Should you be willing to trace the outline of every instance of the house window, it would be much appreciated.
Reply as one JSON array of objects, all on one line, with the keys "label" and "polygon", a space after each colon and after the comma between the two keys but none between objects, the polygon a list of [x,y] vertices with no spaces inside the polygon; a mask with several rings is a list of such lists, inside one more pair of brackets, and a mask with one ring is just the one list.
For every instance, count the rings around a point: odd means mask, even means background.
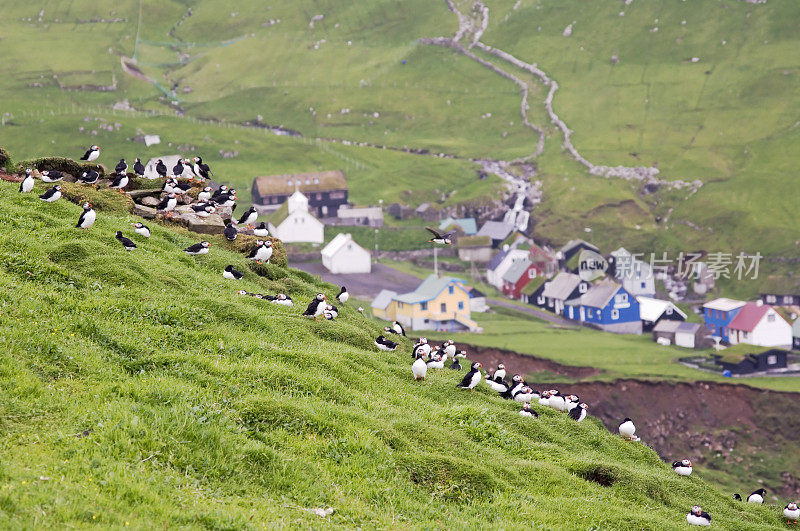
[{"label": "house window", "polygon": [[546,299],[542,296],[538,296],[540,297],[537,297],[537,304],[541,305],[544,304],[545,300]]},{"label": "house window", "polygon": [[766,298],[766,302],[769,303],[775,303],[776,301],[776,296],[774,295],[767,295]]},{"label": "house window", "polygon": [[611,317],[614,321],[615,320],[619,319],[619,311],[616,309],[612,309],[611,312]]},{"label": "house window", "polygon": [[459,301],[458,304],[458,308],[459,310],[463,310],[464,309],[464,305],[463,301]]},{"label": "house window", "polygon": [[627,293],[621,293],[616,295],[615,296],[615,304],[624,304],[628,302],[628,297]]},{"label": "house window", "polygon": [[440,308],[441,313],[445,313],[447,310],[447,308],[446,303],[441,303]]},{"label": "house window", "polygon": [[775,314],[773,313],[771,313],[767,315],[767,322],[771,322],[769,323],[775,322]]},{"label": "house window", "polygon": [[667,307],[665,311],[665,314],[668,315],[672,315],[673,311],[672,307]]},{"label": "house window", "polygon": [[580,283],[582,284],[579,284],[579,292],[582,293],[586,293],[588,285],[584,283]]},{"label": "house window", "polygon": [[777,356],[775,355],[769,355],[767,359],[767,364],[769,365],[773,365],[777,363]]},{"label": "house window", "polygon": [[792,297],[790,296],[784,296],[783,299],[783,303],[789,305],[787,304],[792,304]]},{"label": "house window", "polygon": [[536,270],[532,268],[528,270],[528,274],[529,278],[534,278],[536,275]]},{"label": "house window", "polygon": [[448,287],[448,293],[452,295],[453,293],[454,295],[454,285],[453,287],[452,285]]},{"label": "house window", "polygon": [[646,288],[646,284],[645,282],[641,282],[640,287],[641,289],[645,289]]},{"label": "house window", "polygon": [[593,312],[591,308],[588,308],[587,311],[587,315],[589,318],[593,317]]},{"label": "house window", "polygon": [[398,302],[398,308],[402,308],[404,307],[404,303],[400,302]]},{"label": "house window", "polygon": [[421,310],[426,311],[428,308],[428,303],[426,302],[422,302],[421,305]]}]

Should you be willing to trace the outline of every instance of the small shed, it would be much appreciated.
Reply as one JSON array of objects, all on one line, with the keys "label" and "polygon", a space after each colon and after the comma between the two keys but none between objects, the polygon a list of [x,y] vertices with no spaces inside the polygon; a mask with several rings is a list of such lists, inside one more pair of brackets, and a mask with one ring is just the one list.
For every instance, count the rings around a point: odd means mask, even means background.
[{"label": "small shed", "polygon": [[675,345],[686,348],[706,348],[710,346],[712,342],[704,326],[698,323],[694,323],[675,321],[671,321],[679,323],[675,332],[675,336],[674,341]]},{"label": "small shed", "polygon": [[676,343],[676,333],[681,322],[682,321],[662,320],[655,325],[652,329],[653,340],[656,341],[661,338],[668,339],[671,345]]},{"label": "small shed", "polygon": [[477,312],[481,313],[490,310],[486,302],[486,295],[482,292],[473,287],[464,287],[468,291],[469,297],[469,307],[472,312]]},{"label": "small shed", "polygon": [[383,213],[381,207],[359,207],[342,206],[337,210],[338,225],[383,227]]},{"label": "small shed", "polygon": [[371,273],[371,256],[369,252],[355,242],[352,238],[351,234],[339,233],[321,251],[322,264],[332,273],[337,274]]}]

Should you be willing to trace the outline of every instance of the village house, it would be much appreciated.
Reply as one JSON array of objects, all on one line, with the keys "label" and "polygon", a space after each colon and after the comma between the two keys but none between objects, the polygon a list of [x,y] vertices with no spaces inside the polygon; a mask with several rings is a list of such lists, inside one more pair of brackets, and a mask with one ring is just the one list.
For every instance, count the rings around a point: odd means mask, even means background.
[{"label": "village house", "polygon": [[491,261],[492,257],[492,250],[491,241],[488,237],[482,236],[464,236],[457,239],[458,256],[460,260],[467,262],[487,263]]},{"label": "village house", "polygon": [[520,249],[504,249],[496,254],[492,259],[487,267],[487,282],[492,286],[502,291],[503,285],[503,277],[510,267],[517,261],[527,260],[528,253]]},{"label": "village house", "polygon": [[371,273],[371,256],[369,252],[355,242],[350,234],[339,233],[321,251],[322,264],[332,273],[337,274],[367,273]]},{"label": "village house", "polygon": [[333,170],[313,173],[287,174],[255,177],[252,187],[252,200],[254,205],[259,212],[264,214],[276,211],[296,190],[308,197],[308,211],[319,217],[332,217],[338,212],[339,208],[348,204],[348,187],[344,174],[338,170]]},{"label": "village house", "polygon": [[725,352],[713,355],[714,360],[723,370],[725,375],[747,375],[757,373],[763,373],[784,370],[787,368],[787,357],[788,353],[784,350],[778,349],[770,349],[757,353],[743,354],[738,351]]},{"label": "village house", "polygon": [[771,306],[765,304],[760,300],[756,302],[747,302],[739,310],[728,326],[729,344],[734,345],[740,343],[759,346],[769,347],[784,346],[789,347],[792,343],[792,325]]},{"label": "village house", "polygon": [[529,260],[533,263],[540,275],[550,278],[558,272],[558,261],[554,252],[550,248],[531,243],[529,249]]},{"label": "village house", "polygon": [[566,301],[566,307],[565,316],[570,319],[580,321],[597,327],[608,332],[628,334],[642,334],[642,323],[640,318],[638,301],[619,284],[610,280],[603,280],[593,285],[587,292],[579,297]]},{"label": "village house", "polygon": [[545,298],[543,294],[547,278],[542,276],[538,276],[527,282],[520,292],[522,300],[527,303],[541,308],[546,309],[546,305]]},{"label": "village house", "polygon": [[578,265],[578,258],[582,250],[590,250],[599,253],[599,249],[594,245],[579,239],[569,241],[556,253],[556,257],[559,263],[559,267],[573,273],[577,273]]},{"label": "village house", "polygon": [[728,342],[729,338],[728,329],[730,323],[735,317],[739,310],[744,306],[745,302],[726,298],[718,298],[703,305],[703,312],[705,325],[710,335],[721,338],[722,341]]},{"label": "village house", "polygon": [[795,294],[777,293],[761,293],[760,298],[764,303],[777,306],[793,306],[800,307],[800,295]]},{"label": "village house", "polygon": [[705,327],[698,323],[691,323],[682,321],[668,320],[660,320],[652,330],[653,340],[663,344],[673,344],[684,348],[697,349],[710,347],[712,342],[706,331]]},{"label": "village house", "polygon": [[590,283],[581,279],[578,275],[566,272],[561,272],[552,279],[546,282],[542,294],[544,298],[544,308],[559,315],[563,314],[567,301],[578,298],[589,290]]},{"label": "village house", "polygon": [[371,307],[373,316],[387,321],[394,320],[393,313],[391,317],[388,311],[394,297],[397,296],[397,292],[391,290],[383,289],[378,294],[371,303]]},{"label": "village house", "polygon": [[671,301],[642,296],[635,297],[639,303],[640,319],[642,322],[643,332],[650,332],[661,320],[686,321],[687,315],[682,311]]},{"label": "village house", "polygon": [[527,283],[537,276],[537,271],[535,265],[526,259],[515,262],[503,276],[503,286],[502,291],[508,297],[514,299],[522,300],[521,291]]},{"label": "village house", "polygon": [[[480,331],[478,325],[470,319],[470,297],[463,280],[450,277],[439,277],[430,274],[414,291],[393,296],[381,315],[386,320],[396,320],[412,330],[471,331]],[[373,308],[384,304],[384,300],[377,301],[386,293],[382,292],[372,304]]]},{"label": "village house", "polygon": [[383,213],[381,207],[352,207],[345,205],[340,207],[336,213],[336,218],[331,220],[335,225],[354,226],[383,227]]},{"label": "village house", "polygon": [[478,236],[488,236],[492,241],[493,248],[498,248],[503,241],[514,231],[514,227],[503,222],[499,221],[486,221],[477,233]]},{"label": "village house", "polygon": [[485,312],[489,310],[486,300],[485,294],[473,287],[464,287],[468,291],[469,297],[469,304],[471,312],[476,312],[481,313]]},{"label": "village house", "polygon": [[611,252],[607,259],[608,263],[608,273],[618,281],[631,294],[635,296],[643,296],[652,297],[655,293],[655,278],[650,264],[637,258],[625,248],[621,247],[615,251]]},{"label": "village house", "polygon": [[286,243],[304,242],[313,243],[322,243],[324,239],[324,225],[308,212],[308,200],[300,191],[295,191],[279,209],[267,216],[268,228],[271,234]]},{"label": "village house", "polygon": [[455,230],[459,236],[472,236],[477,234],[477,224],[474,218],[457,218],[448,217],[440,222],[438,229],[445,232],[451,230]]}]

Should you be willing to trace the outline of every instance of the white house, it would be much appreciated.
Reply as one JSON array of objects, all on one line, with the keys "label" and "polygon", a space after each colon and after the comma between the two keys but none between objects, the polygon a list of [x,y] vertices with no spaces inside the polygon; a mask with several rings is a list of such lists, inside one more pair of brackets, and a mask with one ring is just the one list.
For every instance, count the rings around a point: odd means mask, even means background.
[{"label": "white house", "polygon": [[662,320],[685,321],[688,316],[682,311],[671,301],[642,296],[635,297],[639,303],[640,319],[642,322],[644,332],[652,330],[655,325]]},{"label": "white house", "polygon": [[309,205],[307,197],[299,191],[295,191],[282,206],[268,217],[268,227],[271,233],[284,242],[290,243],[297,242],[322,243],[324,239],[324,224],[309,213]]},{"label": "white house", "polygon": [[517,249],[504,249],[495,256],[487,267],[487,282],[499,290],[503,289],[503,277],[515,262],[528,259],[528,251]]},{"label": "white house", "polygon": [[371,273],[371,256],[369,252],[355,242],[350,234],[339,233],[333,238],[330,243],[323,248],[321,252],[322,263],[330,272],[336,274],[367,273]]},{"label": "white house", "polygon": [[654,273],[649,263],[640,260],[624,248],[620,248],[610,253],[614,263],[616,281],[621,283],[624,289],[634,296],[647,296],[652,297],[655,293],[655,280]]},{"label": "white house", "polygon": [[728,327],[728,339],[731,345],[741,343],[769,347],[792,346],[792,325],[781,316],[772,306],[766,305],[760,300],[756,302],[748,302],[744,304],[730,323]]}]

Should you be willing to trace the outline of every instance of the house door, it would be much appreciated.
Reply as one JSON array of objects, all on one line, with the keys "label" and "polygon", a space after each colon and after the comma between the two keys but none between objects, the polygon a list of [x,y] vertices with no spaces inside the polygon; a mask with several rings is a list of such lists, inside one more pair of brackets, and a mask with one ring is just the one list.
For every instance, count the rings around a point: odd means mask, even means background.
[{"label": "house door", "polygon": [[585,311],[584,307],[581,306],[579,310],[580,316],[580,321],[584,321],[585,319]]}]

